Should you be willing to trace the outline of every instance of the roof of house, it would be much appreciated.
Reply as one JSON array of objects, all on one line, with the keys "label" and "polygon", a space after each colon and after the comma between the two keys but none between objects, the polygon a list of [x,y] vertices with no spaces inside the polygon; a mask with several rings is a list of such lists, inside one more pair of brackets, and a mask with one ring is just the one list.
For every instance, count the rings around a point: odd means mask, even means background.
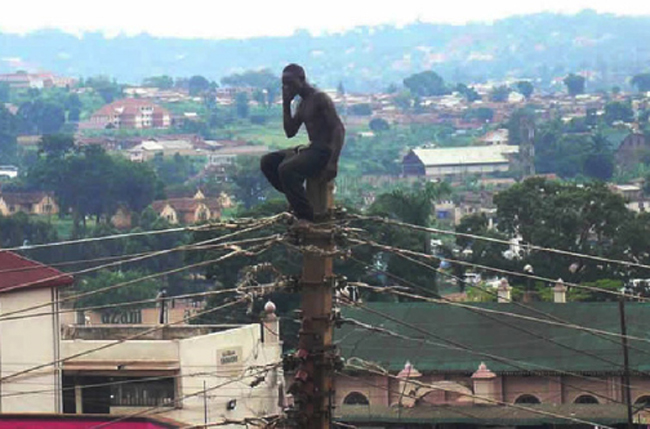
[{"label": "roof of house", "polygon": [[508,145],[490,145],[488,146],[477,146],[446,148],[431,148],[413,149],[411,152],[427,167],[454,165],[508,163],[508,154],[518,153],[520,146]]},{"label": "roof of house", "polygon": [[337,408],[334,420],[350,423],[357,423],[372,422],[412,424],[422,423],[428,425],[449,423],[466,424],[476,424],[482,426],[534,426],[546,424],[570,425],[576,423],[558,416],[570,416],[571,418],[606,425],[622,424],[627,422],[627,410],[625,404],[548,404],[522,405],[522,408],[493,406],[429,406],[424,404],[412,408],[377,406],[343,405]]},{"label": "roof of house", "polygon": [[58,270],[27,258],[10,251],[4,251],[0,250],[0,284],[0,293],[26,289],[30,288],[57,287],[71,285],[74,281],[73,277]]},{"label": "roof of house", "polygon": [[105,105],[93,113],[93,116],[134,115],[139,114],[142,107],[152,107],[154,112],[158,112],[166,114],[170,114],[167,109],[145,100],[132,98],[125,98],[123,99],[117,100],[109,104]]},{"label": "roof of house", "polygon": [[[348,323],[336,331],[344,358],[356,357],[374,362],[391,371],[399,372],[409,360],[420,372],[439,373],[474,373],[482,361],[495,373],[519,373],[565,371],[585,373],[621,373],[623,362],[622,348],[619,338],[600,336],[581,330],[523,319],[504,314],[488,313],[479,310],[485,309],[538,318],[554,317],[574,324],[620,334],[620,324],[618,302],[588,302],[559,304],[548,302],[535,302],[525,307],[511,303],[491,303],[469,304],[471,309],[443,304],[427,303],[369,303],[365,305],[370,310],[343,308],[343,316],[387,329],[417,340],[400,339],[378,332],[372,333]],[[626,312],[628,335],[650,340],[650,335],[645,322],[650,316],[650,303],[626,303]],[[650,341],[630,340],[629,357],[631,370],[650,371]],[[466,349],[451,347],[448,341],[463,345]],[[401,323],[413,325],[416,329],[405,326]]]},{"label": "roof of house", "polygon": [[182,197],[180,198],[170,198],[166,200],[159,200],[152,202],[152,208],[159,213],[168,205],[178,212],[188,213],[189,212],[194,212],[200,205],[204,205],[212,211],[216,211],[220,210],[221,206],[217,198],[196,199],[191,197]]},{"label": "roof of house", "polygon": [[0,196],[7,204],[12,205],[20,205],[35,204],[41,202],[48,194],[44,192],[36,192],[14,193],[7,193],[3,192]]}]

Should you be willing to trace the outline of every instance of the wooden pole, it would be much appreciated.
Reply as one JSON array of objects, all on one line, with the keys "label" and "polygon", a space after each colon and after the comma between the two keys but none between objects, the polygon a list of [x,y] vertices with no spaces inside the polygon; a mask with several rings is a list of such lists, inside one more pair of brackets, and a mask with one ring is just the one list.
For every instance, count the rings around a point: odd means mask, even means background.
[{"label": "wooden pole", "polygon": [[[298,396],[295,400],[297,406],[298,422],[299,427],[307,429],[329,429],[331,425],[331,397],[333,390],[333,372],[332,359],[334,355],[332,347],[333,327],[332,313],[333,291],[332,283],[333,273],[333,257],[314,252],[304,254],[301,281],[301,327],[299,335],[299,355],[301,363],[296,374],[296,380],[300,385]],[[333,206],[333,184],[321,182],[317,180],[307,180],[307,194],[315,210],[316,220],[328,219],[329,211]],[[334,250],[334,245],[331,227],[319,227],[316,222],[313,227],[300,232],[303,244],[314,246],[323,251]]]}]

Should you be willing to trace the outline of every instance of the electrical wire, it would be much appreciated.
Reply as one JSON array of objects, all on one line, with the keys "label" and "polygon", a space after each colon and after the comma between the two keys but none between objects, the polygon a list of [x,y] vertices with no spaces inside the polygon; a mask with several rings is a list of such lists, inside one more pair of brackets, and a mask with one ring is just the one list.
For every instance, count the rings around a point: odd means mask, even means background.
[{"label": "electrical wire", "polygon": [[[537,414],[548,416],[577,423],[595,426],[611,429],[616,429],[611,427],[585,420],[580,419],[573,417],[542,410],[539,410],[517,404],[512,404],[483,396],[473,395],[475,394],[460,393],[455,391],[431,384],[420,382],[409,378],[408,382],[417,386],[446,392],[448,391],[479,400],[497,405],[513,408]],[[387,370],[383,369],[380,371],[372,368],[379,366],[375,364],[367,365],[363,359],[353,357],[348,359],[346,367],[355,370],[364,371],[373,374],[383,376],[400,381],[405,381],[398,377],[390,374]],[[361,365],[354,365],[349,362],[356,361],[361,362]]]},{"label": "electrical wire", "polygon": [[[64,362],[102,350],[109,348],[127,341],[139,338],[173,325],[187,322],[196,318],[249,300],[246,296],[235,301],[202,311],[176,322],[167,323],[133,335],[117,340],[114,342],[91,349],[60,359],[47,363],[31,367],[6,376],[0,377],[0,383],[38,370],[50,366],[56,366]],[[269,248],[267,246],[261,248],[258,254]],[[245,253],[250,254],[250,251]]]},{"label": "electrical wire", "polygon": [[[424,232],[428,232],[462,237],[502,244],[510,246],[512,243],[506,240],[466,233],[462,233],[435,228],[420,226],[407,223],[392,219],[383,218],[375,216],[349,215],[352,217],[361,220],[373,221]],[[517,245],[530,250],[535,250],[545,252],[558,254],[586,259],[590,259],[595,261],[646,269],[650,269],[650,265],[629,261],[608,258],[558,249],[539,246],[532,244],[521,243]]]},{"label": "electrical wire", "polygon": [[189,245],[183,245],[172,248],[154,252],[143,256],[132,258],[126,261],[120,261],[86,269],[71,273],[64,273],[35,281],[24,283],[3,289],[4,292],[19,288],[36,285],[66,277],[83,274],[126,263],[134,262],[182,250],[190,249],[195,246],[210,244],[229,238],[269,226],[277,222],[283,218],[284,214],[271,217],[267,220],[261,221],[250,227],[228,234]]},{"label": "electrical wire", "polygon": [[133,237],[165,234],[177,232],[196,231],[202,231],[223,228],[236,228],[247,223],[251,223],[264,222],[268,220],[274,220],[278,218],[285,218],[290,215],[287,213],[281,213],[266,218],[256,219],[243,218],[238,222],[214,222],[202,225],[188,226],[158,230],[152,230],[126,233],[116,234],[99,237],[91,237],[79,239],[54,242],[40,244],[28,245],[0,249],[1,252],[27,250],[71,245]]},{"label": "electrical wire", "polygon": [[[0,322],[7,320],[13,320],[32,317],[35,315],[10,316],[14,314],[18,314],[33,310],[40,308],[47,307],[69,301],[75,300],[111,290],[117,289],[144,281],[148,280],[207,265],[220,262],[231,257],[246,253],[246,250],[240,249],[239,244],[248,244],[263,241],[270,243],[279,240],[279,236],[269,236],[255,239],[242,240],[238,242],[227,242],[217,247],[230,248],[236,249],[229,253],[218,258],[187,265],[174,269],[162,272],[150,274],[139,278],[111,285],[101,288],[64,297],[54,301],[10,312],[0,315]],[[38,315],[47,314],[52,314],[55,312],[49,312],[45,313],[38,313]],[[70,311],[79,311],[79,309],[73,309]],[[66,312],[60,310],[55,313]]]}]

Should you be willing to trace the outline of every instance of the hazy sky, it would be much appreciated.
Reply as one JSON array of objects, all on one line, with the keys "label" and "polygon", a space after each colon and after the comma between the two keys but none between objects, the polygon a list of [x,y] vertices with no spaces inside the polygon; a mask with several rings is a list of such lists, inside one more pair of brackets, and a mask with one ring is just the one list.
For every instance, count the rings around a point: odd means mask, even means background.
[{"label": "hazy sky", "polygon": [[216,38],[236,38],[272,35],[287,35],[299,28],[308,29],[313,33],[334,32],[360,25],[370,25],[386,23],[399,25],[417,20],[429,22],[463,23],[469,21],[489,21],[512,15],[546,11],[573,13],[586,8],[622,15],[650,15],[650,2],[639,0],[543,0],[539,1],[513,0],[448,1],[444,0],[345,0],[292,0],[183,0],[179,1],[151,0],[115,0],[104,2],[93,0],[18,0],[3,5],[0,15],[0,32],[24,33],[41,28],[55,28],[78,34],[87,31],[101,31],[110,36],[122,33],[131,35],[145,32],[158,36]]}]

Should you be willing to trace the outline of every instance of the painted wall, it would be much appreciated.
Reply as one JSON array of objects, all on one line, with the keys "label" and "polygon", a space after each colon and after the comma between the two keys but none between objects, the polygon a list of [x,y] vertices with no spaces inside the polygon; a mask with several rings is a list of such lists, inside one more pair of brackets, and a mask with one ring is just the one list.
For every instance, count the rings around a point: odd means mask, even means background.
[{"label": "painted wall", "polygon": [[[53,362],[59,358],[58,314],[45,315],[4,321],[0,324],[0,376],[5,377],[36,366]],[[4,381],[0,387],[0,409],[1,413],[20,412],[43,412],[54,413],[60,411],[60,372],[51,365]],[[41,304],[51,304],[57,291],[50,288],[41,288],[0,294],[0,315],[24,309]],[[52,312],[52,305],[20,313],[26,315],[37,313]],[[39,393],[21,394],[32,390],[45,390]]]}]

